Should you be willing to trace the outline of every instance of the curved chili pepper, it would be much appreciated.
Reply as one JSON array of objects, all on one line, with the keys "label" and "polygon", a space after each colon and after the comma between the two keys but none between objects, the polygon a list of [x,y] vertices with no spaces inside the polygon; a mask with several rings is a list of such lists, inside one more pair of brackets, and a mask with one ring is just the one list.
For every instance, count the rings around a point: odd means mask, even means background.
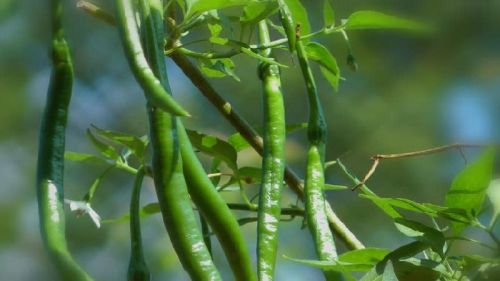
[{"label": "curved chili pepper", "polygon": [[140,37],[135,17],[133,4],[131,0],[115,0],[118,28],[120,32],[123,47],[130,67],[136,79],[144,90],[147,99],[151,104],[164,110],[174,115],[183,116],[189,116],[189,113],[182,108],[172,97],[155,75],[146,58],[141,44]]},{"label": "curved chili pepper", "polygon": [[253,269],[247,246],[236,219],[227,205],[213,185],[196,155],[193,149],[186,132],[180,120],[178,120],[178,126],[177,126],[180,148],[187,185],[191,198],[211,227],[218,239],[223,249],[234,274],[235,280],[248,281],[257,280]]},{"label": "curved chili pepper", "polygon": [[70,49],[66,41],[62,24],[62,2],[54,0],[51,2],[52,14],[52,31],[51,56],[53,67],[39,138],[38,160],[37,167],[37,192],[39,211],[40,229],[46,250],[48,251],[57,271],[63,280],[89,281],[93,280],[78,264],[73,258],[68,249],[65,234],[65,216],[63,207],[64,191],[63,182],[64,170],[65,135],[69,103],[71,99],[73,78],[73,68],[70,53]]},{"label": "curved chili pepper", "polygon": [[[179,148],[177,118],[149,103],[148,108],[151,140],[153,151],[153,175],[163,220],[175,250],[184,268],[193,280],[222,280],[213,262],[199,230],[185,182]],[[142,11],[145,43],[149,62],[165,89],[169,89],[168,79],[166,75],[166,70],[162,51],[163,37],[163,6],[161,0],[140,0]]]}]

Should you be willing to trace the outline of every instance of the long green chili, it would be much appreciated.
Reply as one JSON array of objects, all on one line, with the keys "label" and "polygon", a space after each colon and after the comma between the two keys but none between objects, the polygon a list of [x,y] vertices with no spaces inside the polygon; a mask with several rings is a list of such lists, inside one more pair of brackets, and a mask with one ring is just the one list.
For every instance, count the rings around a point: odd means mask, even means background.
[{"label": "long green chili", "polygon": [[134,12],[133,0],[115,0],[116,16],[123,46],[129,65],[136,79],[143,88],[148,101],[153,105],[175,115],[184,116],[189,116],[188,112],[183,109],[172,97],[162,83],[158,79],[149,65],[140,42],[140,37]]},{"label": "long green chili", "polygon": [[256,280],[247,246],[236,219],[209,179],[194,151],[182,123],[178,120],[177,127],[181,153],[186,180],[191,198],[211,227],[218,239],[223,249],[234,274],[235,280],[248,281]]},{"label": "long green chili", "polygon": [[131,252],[127,276],[129,281],[149,281],[151,278],[150,272],[145,261],[143,252],[140,219],[140,197],[141,187],[145,173],[143,166],[138,170],[134,184],[130,204],[130,230]]},{"label": "long green chili", "polygon": [[[278,65],[273,65],[266,63],[262,63],[259,67],[261,80],[263,84],[264,132],[263,139],[264,153],[262,161],[262,182],[259,194],[258,231],[257,242],[258,270],[259,280],[273,280],[276,260],[276,255],[278,244],[278,231],[281,211],[280,202],[283,183],[285,164],[285,112],[281,90],[281,85],[279,69]],[[259,22],[259,28],[260,44],[266,44],[270,42],[268,27],[265,21]],[[262,52],[262,56],[271,57],[271,49],[267,49]]]},{"label": "long green chili", "polygon": [[51,0],[52,24],[51,56],[53,67],[47,97],[45,111],[43,116],[39,139],[37,171],[37,192],[39,212],[40,229],[44,244],[59,275],[64,280],[88,281],[93,280],[78,264],[73,258],[68,249],[65,234],[65,216],[63,207],[64,193],[63,181],[64,177],[64,165],[65,135],[69,103],[71,98],[73,78],[73,68],[70,55],[70,49],[66,41],[62,24],[62,17],[63,7],[60,0]]},{"label": "long green chili", "polygon": [[[164,223],[178,257],[184,268],[193,280],[221,280],[220,276],[211,258],[198,227],[188,194],[182,166],[182,161],[179,150],[179,143],[177,137],[177,122],[175,117],[149,103],[148,107],[151,141],[153,149],[153,176]],[[161,0],[140,0],[141,11],[146,49],[149,61],[155,74],[164,87],[170,91],[165,64],[162,51],[163,47],[163,4]]]},{"label": "long green chili", "polygon": [[[333,235],[328,226],[327,210],[324,195],[324,186],[325,180],[324,175],[325,147],[327,139],[327,127],[314,78],[309,63],[303,42],[299,41],[300,35],[300,28],[298,27],[295,34],[296,49],[301,71],[305,81],[309,105],[308,138],[308,150],[307,163],[304,192],[305,198],[305,207],[308,226],[314,240],[318,257],[322,260],[328,261],[337,258],[337,253]],[[342,280],[342,275],[337,272],[329,271],[325,271],[324,273],[327,280]],[[286,26],[293,22],[291,15],[288,17],[282,17],[282,25]],[[279,0],[281,6],[286,5],[283,0]]]}]

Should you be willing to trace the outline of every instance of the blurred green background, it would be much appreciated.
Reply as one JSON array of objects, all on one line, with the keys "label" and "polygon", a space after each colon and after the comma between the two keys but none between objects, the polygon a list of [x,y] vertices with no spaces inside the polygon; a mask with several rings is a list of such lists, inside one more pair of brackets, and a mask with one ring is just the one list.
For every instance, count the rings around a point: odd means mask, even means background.
[{"label": "blurred green background", "polygon": [[[338,21],[357,10],[371,9],[416,19],[432,24],[438,30],[431,36],[418,36],[386,31],[358,31],[349,33],[360,70],[350,72],[345,62],[347,50],[339,35],[319,38],[336,56],[344,77],[338,93],[334,92],[317,71],[318,82],[329,126],[328,161],[339,157],[360,177],[367,171],[372,154],[410,151],[458,141],[476,142],[497,140],[500,131],[494,121],[499,119],[500,91],[500,38],[498,34],[500,1],[441,0],[402,1],[394,0],[332,0]],[[39,236],[34,184],[37,138],[50,72],[46,46],[49,38],[47,1],[0,0],[0,90],[2,101],[0,113],[0,171],[1,175],[0,204],[0,280],[54,280],[54,273],[42,248]],[[77,10],[75,1],[66,1],[67,32],[72,49],[77,78],[75,84],[67,135],[67,150],[94,153],[84,131],[92,124],[104,128],[142,135],[147,133],[146,113],[142,94],[126,64],[116,31]],[[453,177],[464,165],[459,153],[451,152],[420,158],[383,162],[368,185],[382,196],[406,197],[419,201],[441,204]],[[76,257],[97,280],[124,280],[129,254],[127,223],[105,225],[98,230],[87,216],[79,218],[68,212],[67,229],[69,244]],[[328,192],[329,201],[338,214],[367,246],[395,248],[406,241],[382,212],[350,190]],[[261,126],[261,89],[256,74],[257,61],[238,55],[236,73],[243,81],[237,82],[228,77],[211,81],[255,127]],[[185,122],[191,128],[225,137],[234,132],[173,64],[167,60],[174,95],[194,116]],[[284,260],[281,255],[303,258],[314,258],[313,245],[306,229],[301,229],[301,219],[282,223],[277,280],[322,280],[319,271]],[[153,280],[188,280],[173,252],[159,215],[144,219],[143,228],[147,259],[153,270]],[[127,212],[132,176],[115,170],[105,179],[94,200],[94,208],[104,218],[114,218]],[[290,66],[282,74],[287,110],[287,121],[291,123],[305,122],[307,115],[304,88],[297,63],[285,55],[280,58]],[[74,163],[66,163],[66,198],[80,200],[103,167]],[[304,131],[289,135],[287,150],[289,163],[302,176],[304,166],[305,138]],[[301,1],[307,5],[314,30],[321,27],[322,1]],[[214,238],[216,262],[228,280],[232,278],[221,251]],[[255,261],[255,223],[243,226]],[[240,156],[241,164],[257,166],[261,160],[248,149]],[[334,167],[327,172],[328,183],[349,184]],[[155,202],[152,181],[147,179],[142,202]],[[296,202],[293,194],[287,190],[284,204]],[[458,243],[463,250],[480,251]],[[257,187],[249,187],[248,192],[254,194]],[[110,1],[103,0],[105,6],[111,6]],[[228,194],[228,200],[238,199]]]}]

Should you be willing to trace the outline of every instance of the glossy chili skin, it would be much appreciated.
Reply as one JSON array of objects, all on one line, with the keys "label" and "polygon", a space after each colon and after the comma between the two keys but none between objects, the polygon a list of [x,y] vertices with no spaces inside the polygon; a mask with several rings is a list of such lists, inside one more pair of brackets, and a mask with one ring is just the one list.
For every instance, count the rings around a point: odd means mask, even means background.
[{"label": "glossy chili skin", "polygon": [[131,251],[131,255],[128,268],[127,277],[128,281],[148,281],[152,278],[148,267],[145,261],[143,250],[140,220],[140,197],[141,187],[145,173],[143,167],[138,169],[134,183],[130,204],[130,231]]},{"label": "glossy chili skin", "polygon": [[[153,176],[163,220],[175,251],[184,268],[193,280],[222,280],[212,260],[199,229],[187,190],[179,148],[177,121],[175,117],[150,103],[148,109],[151,142],[153,149]],[[165,89],[170,92],[163,53],[163,3],[159,0],[141,0],[144,36],[148,59],[150,65]]]},{"label": "glossy chili skin", "polygon": [[[332,260],[337,257],[337,253],[333,235],[329,227],[324,194],[324,187],[325,181],[324,174],[325,148],[327,137],[327,127],[317,89],[304,46],[300,40],[297,40],[296,47],[297,55],[306,86],[308,97],[309,108],[308,135],[308,152],[306,173],[304,190],[305,196],[305,204],[307,223],[315,244],[317,254],[320,260]],[[323,271],[327,280],[332,281],[343,280],[342,274],[332,271]]]},{"label": "glossy chili skin", "polygon": [[[285,163],[285,111],[281,89],[281,83],[279,70],[278,66],[265,63],[261,63],[259,70],[263,86],[264,129],[263,142],[264,152],[262,162],[262,182],[259,194],[258,230],[257,239],[258,275],[260,280],[273,280],[276,260],[276,254],[278,246],[278,232],[281,209],[280,203],[283,186]],[[270,41],[268,29],[264,20],[259,25],[260,38],[261,44],[266,44]],[[268,49],[261,53],[266,57],[270,57],[271,51]]]},{"label": "glossy chili skin", "polygon": [[185,176],[189,192],[193,201],[211,227],[212,230],[217,237],[222,247],[233,272],[235,280],[248,281],[257,280],[254,271],[247,246],[237,221],[225,202],[216,190],[196,155],[190,142],[186,132],[180,120],[178,120],[178,135]]},{"label": "glossy chili skin", "polygon": [[53,35],[51,45],[51,58],[53,66],[47,97],[45,110],[42,119],[39,141],[37,171],[37,192],[39,212],[40,229],[44,244],[57,271],[62,280],[93,280],[77,263],[72,257],[68,249],[65,234],[65,217],[63,205],[64,199],[64,189],[63,185],[64,169],[65,135],[69,104],[71,99],[73,78],[73,68],[70,55],[70,49],[66,41],[62,25],[62,5],[60,1],[53,0],[51,4],[52,12],[52,29]]},{"label": "glossy chili skin", "polygon": [[286,4],[284,0],[277,0],[277,2],[279,6],[279,13],[280,19],[288,39],[289,50],[293,53],[295,51],[296,39],[296,29],[290,10]]},{"label": "glossy chili skin", "polygon": [[186,111],[174,100],[160,80],[156,77],[154,72],[147,60],[141,43],[140,36],[135,18],[134,9],[134,5],[132,0],[115,0],[115,6],[117,23],[125,53],[130,67],[136,79],[145,91],[146,98],[152,105],[172,114],[182,116],[189,116],[188,112]]}]

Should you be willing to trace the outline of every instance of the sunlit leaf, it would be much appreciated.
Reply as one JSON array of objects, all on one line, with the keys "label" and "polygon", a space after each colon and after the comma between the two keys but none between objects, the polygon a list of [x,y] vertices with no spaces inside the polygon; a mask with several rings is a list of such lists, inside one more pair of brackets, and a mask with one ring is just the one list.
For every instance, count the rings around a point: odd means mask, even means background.
[{"label": "sunlit leaf", "polygon": [[231,7],[238,6],[242,6],[254,2],[258,2],[255,0],[198,0],[184,0],[186,7],[186,18],[189,18],[196,14],[211,10],[216,10]]},{"label": "sunlit leaf", "polygon": [[96,138],[90,129],[87,129],[87,135],[88,137],[91,141],[94,146],[98,151],[100,153],[107,158],[114,160],[118,160],[120,158],[120,154],[117,152],[116,148],[110,145],[103,142]]},{"label": "sunlit leaf", "polygon": [[500,215],[500,179],[496,179],[492,181],[491,182],[487,190],[487,194],[490,201],[493,207],[493,220]]},{"label": "sunlit leaf", "polygon": [[64,156],[66,160],[76,162],[85,162],[90,163],[105,164],[109,162],[93,154],[79,153],[74,152],[66,151]]},{"label": "sunlit leaf", "polygon": [[374,11],[357,11],[350,15],[344,24],[346,29],[350,30],[359,29],[399,29],[417,31],[429,31],[429,27],[421,23],[406,19]]},{"label": "sunlit leaf", "polygon": [[334,26],[335,22],[335,14],[330,2],[330,0],[324,0],[323,9],[323,17],[324,25],[325,27],[329,27]]},{"label": "sunlit leaf", "polygon": [[260,21],[269,17],[278,11],[278,6],[276,1],[272,0],[262,0],[264,1],[259,1],[251,3],[244,7],[243,11],[243,15],[240,19],[242,23],[256,24]]},{"label": "sunlit leaf", "polygon": [[443,248],[445,244],[445,238],[443,233],[433,228],[427,226],[418,222],[402,218],[397,218],[393,221],[395,221],[396,228],[405,235],[411,237],[428,244],[434,251],[442,256],[443,254]]},{"label": "sunlit leaf", "polygon": [[236,81],[240,81],[239,77],[234,73],[234,62],[228,58],[222,59],[199,59],[200,63],[200,69],[202,73],[208,77],[215,78],[220,78],[224,77],[229,76],[236,80]]},{"label": "sunlit leaf", "polygon": [[206,154],[219,159],[225,162],[233,171],[237,171],[237,153],[235,149],[228,143],[218,138],[191,130],[187,130],[187,133],[192,144],[196,149]]},{"label": "sunlit leaf", "polygon": [[276,61],[275,59],[263,56],[247,48],[242,47],[241,49],[242,53],[243,53],[251,57],[258,59],[259,61],[274,65],[276,65],[286,68],[289,67]]},{"label": "sunlit leaf", "polygon": [[[450,208],[458,208],[466,210],[471,215],[474,217],[478,215],[486,195],[486,191],[491,181],[495,152],[494,148],[490,148],[485,150],[481,156],[477,160],[470,164],[455,177],[449,190],[446,195],[445,201],[445,205]],[[460,223],[452,223],[452,228],[456,234],[462,231],[467,225]]]},{"label": "sunlit leaf", "polygon": [[350,272],[354,271],[361,272],[370,270],[373,266],[384,259],[384,258],[390,251],[385,249],[375,248],[364,248],[366,249],[355,250],[347,252],[339,256],[337,260],[333,261],[325,261],[311,260],[297,259],[286,257],[287,259],[310,266],[315,267],[328,271],[333,270],[340,271],[344,270]]},{"label": "sunlit leaf", "polygon": [[301,35],[305,35],[310,33],[310,25],[307,12],[305,8],[302,4],[300,0],[284,0],[290,11],[292,15],[293,21],[296,25],[300,25],[300,31]]},{"label": "sunlit leaf", "polygon": [[94,125],[92,126],[97,135],[111,142],[117,143],[123,145],[131,150],[133,154],[135,154],[139,159],[143,159],[146,148],[148,144],[148,140],[147,137],[139,137],[132,135],[124,133],[107,130],[101,129]]},{"label": "sunlit leaf", "polygon": [[326,47],[316,42],[311,42],[306,45],[306,50],[308,58],[316,62],[320,65],[320,69],[322,73],[329,82],[333,88],[334,88],[337,92],[340,78],[340,70],[337,64],[336,60]]},{"label": "sunlit leaf", "polygon": [[342,185],[326,184],[324,184],[324,189],[325,191],[340,190],[344,190],[349,189],[349,187]]}]

